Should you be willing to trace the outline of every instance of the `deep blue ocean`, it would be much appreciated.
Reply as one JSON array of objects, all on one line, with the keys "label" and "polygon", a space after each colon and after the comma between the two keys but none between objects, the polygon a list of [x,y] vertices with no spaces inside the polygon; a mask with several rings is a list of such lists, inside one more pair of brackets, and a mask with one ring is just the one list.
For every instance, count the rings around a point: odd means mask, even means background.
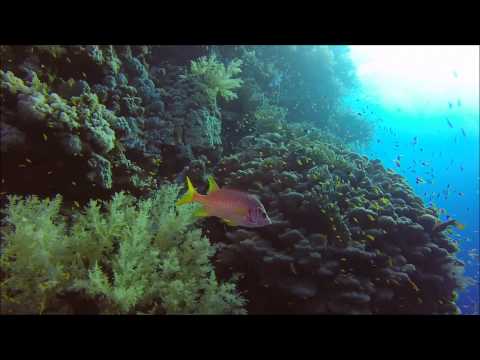
[{"label": "deep blue ocean", "polygon": [[[375,134],[372,144],[358,150],[369,157],[380,159],[385,167],[393,170],[405,176],[417,195],[422,198],[427,205],[442,209],[442,220],[453,218],[465,225],[464,230],[454,229],[451,235],[458,243],[460,250],[458,258],[465,263],[465,275],[473,279],[476,283],[459,294],[458,304],[464,314],[479,314],[479,275],[480,271],[479,254],[479,136],[478,89],[467,89],[465,94],[472,96],[469,101],[454,93],[429,98],[401,96],[402,101],[389,100],[385,102],[385,98],[369,84],[364,84],[346,99],[346,105],[375,123]],[[455,78],[459,76],[453,68],[450,74],[441,74]],[[471,98],[476,99],[477,104],[471,102]],[[478,69],[476,73],[478,85]]]}]

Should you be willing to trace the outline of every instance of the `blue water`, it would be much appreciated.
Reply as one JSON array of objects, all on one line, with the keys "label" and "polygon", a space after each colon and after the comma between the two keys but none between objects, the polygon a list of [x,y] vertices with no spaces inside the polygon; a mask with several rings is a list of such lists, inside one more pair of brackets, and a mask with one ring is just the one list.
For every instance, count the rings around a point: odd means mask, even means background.
[{"label": "blue water", "polygon": [[[478,250],[480,246],[479,233],[479,129],[478,110],[463,109],[462,104],[452,100],[453,105],[439,104],[430,111],[420,113],[390,104],[379,104],[374,97],[370,98],[364,93],[369,90],[360,88],[356,93],[346,99],[346,105],[357,111],[375,123],[375,136],[371,145],[359,150],[371,158],[380,159],[385,166],[405,176],[417,195],[428,205],[432,204],[439,208],[445,209],[442,220],[450,216],[466,225],[464,230],[455,230],[450,236],[459,243],[460,250],[457,254],[458,258],[465,263],[465,275],[474,279],[475,284],[461,293],[457,302],[463,314],[479,314],[479,286],[480,268],[478,256]],[[452,126],[448,125],[447,118]]]}]

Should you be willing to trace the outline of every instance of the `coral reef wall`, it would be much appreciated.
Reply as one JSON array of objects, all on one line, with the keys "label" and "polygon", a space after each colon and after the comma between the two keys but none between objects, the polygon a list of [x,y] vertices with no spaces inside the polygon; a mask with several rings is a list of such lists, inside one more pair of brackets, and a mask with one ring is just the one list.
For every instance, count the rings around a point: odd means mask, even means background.
[{"label": "coral reef wall", "polygon": [[244,189],[259,196],[274,218],[274,225],[258,231],[248,231],[244,229],[228,229],[218,261],[220,267],[227,273],[232,269],[245,275],[241,283],[252,300],[249,305],[249,313],[316,313],[359,314],[392,313],[419,314],[437,313],[441,314],[458,313],[459,309],[455,304],[456,292],[462,285],[461,271],[463,264],[454,257],[457,247],[441,232],[436,231],[435,226],[439,221],[434,210],[426,208],[400,176],[384,169],[378,161],[371,161],[347,150],[323,143],[320,136],[299,134],[294,130],[280,137],[274,132],[257,137],[247,136],[240,143],[238,153],[222,159],[217,172],[229,186]]},{"label": "coral reef wall", "polygon": [[[213,175],[218,183],[257,194],[275,223],[255,230],[229,227],[213,217],[196,222],[218,251],[213,259],[214,272],[222,282],[240,275],[239,285],[249,313],[432,313],[449,314],[460,313],[455,304],[457,291],[469,284],[462,276],[463,264],[455,258],[456,247],[448,235],[448,224],[440,227],[436,209],[426,208],[401,176],[383,168],[379,162],[353,153],[350,145],[369,143],[374,129],[368,120],[341,107],[341,95],[356,83],[355,72],[346,47],[338,46],[56,46],[1,46],[0,78],[1,206],[7,208],[7,194],[53,198],[60,193],[63,201],[57,204],[69,219],[77,215],[68,208],[81,208],[93,199],[109,200],[121,193],[141,199],[152,198],[162,186],[173,183],[182,184],[187,174],[202,192],[208,175]],[[214,295],[200,303],[184,305],[169,302],[164,290],[150,290],[167,303],[156,307],[152,296],[135,297],[136,290],[121,288],[114,280],[115,265],[106,264],[107,274],[96,266],[79,269],[75,289],[88,292],[97,312],[216,312],[242,312],[243,300],[234,297],[232,287],[221,290],[213,279],[208,288]],[[38,302],[24,309],[54,308],[59,297],[46,297],[45,293],[67,290],[53,286],[49,291],[34,292]],[[2,237],[3,255],[14,240],[15,223],[7,222]],[[2,281],[14,275],[8,271],[22,272],[7,259],[0,275]],[[204,251],[203,259],[213,256],[214,251]],[[15,281],[9,296],[15,299]],[[202,279],[210,276],[209,270],[202,271]],[[67,266],[58,259],[52,266]],[[150,238],[141,246],[153,246]]]}]

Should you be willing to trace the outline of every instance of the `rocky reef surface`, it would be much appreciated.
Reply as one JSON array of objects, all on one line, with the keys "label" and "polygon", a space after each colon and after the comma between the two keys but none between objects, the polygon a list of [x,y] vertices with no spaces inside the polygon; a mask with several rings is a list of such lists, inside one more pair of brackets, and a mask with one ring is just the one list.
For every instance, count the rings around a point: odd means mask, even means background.
[{"label": "rocky reef surface", "polygon": [[[201,189],[208,175],[214,175],[218,183],[257,194],[274,220],[271,226],[254,230],[228,227],[215,219],[197,221],[217,250],[213,263],[217,275],[224,279],[240,273],[239,288],[246,299],[248,313],[384,314],[389,313],[455,314],[460,312],[455,303],[457,292],[467,284],[462,275],[463,265],[455,256],[458,247],[448,236],[448,226],[440,226],[436,209],[426,207],[401,176],[383,167],[380,163],[352,152],[348,146],[356,142],[368,143],[373,130],[367,121],[337,108],[342,88],[355,81],[345,69],[345,51],[332,47],[322,48],[320,56],[292,47],[243,47],[105,46],[0,46],[0,75],[1,205],[6,206],[4,194],[51,196],[62,194],[65,205],[83,205],[92,199],[109,199],[120,190],[143,199],[164,184],[174,182],[182,184],[187,174]],[[299,69],[318,69],[318,76],[313,78]],[[320,91],[315,83],[325,84]]]}]

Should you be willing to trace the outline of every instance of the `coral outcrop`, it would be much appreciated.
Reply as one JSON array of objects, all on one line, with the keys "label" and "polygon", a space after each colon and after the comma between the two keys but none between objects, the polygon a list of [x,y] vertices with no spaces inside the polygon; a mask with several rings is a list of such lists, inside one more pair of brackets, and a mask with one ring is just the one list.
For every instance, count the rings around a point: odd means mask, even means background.
[{"label": "coral outcrop", "polygon": [[[322,143],[321,136],[310,134],[298,139],[296,131],[280,139],[274,134],[243,138],[238,153],[222,160],[217,170],[227,185],[257,194],[270,212],[274,225],[254,232],[241,229],[227,229],[227,241],[222,242],[219,262],[227,274],[229,269],[246,274],[240,284],[242,290],[247,290],[251,300],[248,309],[250,313],[343,313],[356,314],[401,313],[409,314],[428,313],[448,314],[460,312],[455,303],[456,293],[464,283],[460,270],[463,264],[455,258],[456,248],[444,233],[432,233],[432,225],[439,221],[436,212],[426,207],[401,177],[385,169],[376,161],[372,161],[343,149]],[[299,149],[298,142],[304,145]]]}]

